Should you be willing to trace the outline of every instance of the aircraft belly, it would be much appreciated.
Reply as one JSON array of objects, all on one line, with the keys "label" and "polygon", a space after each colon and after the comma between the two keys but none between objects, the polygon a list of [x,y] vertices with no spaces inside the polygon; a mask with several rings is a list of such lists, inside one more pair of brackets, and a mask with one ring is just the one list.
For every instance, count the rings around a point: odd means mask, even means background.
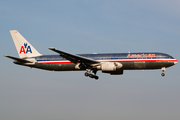
[{"label": "aircraft belly", "polygon": [[41,69],[49,70],[58,71],[68,71],[75,70],[75,64],[71,63],[65,64],[40,64],[36,63],[35,67]]},{"label": "aircraft belly", "polygon": [[162,67],[163,65],[164,67],[164,63],[156,62],[151,63],[153,62],[146,62],[146,65],[147,69],[161,69]]},{"label": "aircraft belly", "polygon": [[74,63],[71,63],[67,64],[57,64],[56,69],[58,71],[62,71],[63,70],[64,71],[75,70],[75,64]]},{"label": "aircraft belly", "polygon": [[172,62],[125,62],[127,63],[123,63],[122,62],[123,66],[121,69],[125,70],[140,69],[161,69],[163,67],[169,67],[175,64]]},{"label": "aircraft belly", "polygon": [[133,69],[134,69],[134,62],[126,62],[122,63],[123,65],[122,69],[126,70]]},{"label": "aircraft belly", "polygon": [[163,67],[169,67],[175,64],[172,62],[146,62],[146,69],[161,69]]}]

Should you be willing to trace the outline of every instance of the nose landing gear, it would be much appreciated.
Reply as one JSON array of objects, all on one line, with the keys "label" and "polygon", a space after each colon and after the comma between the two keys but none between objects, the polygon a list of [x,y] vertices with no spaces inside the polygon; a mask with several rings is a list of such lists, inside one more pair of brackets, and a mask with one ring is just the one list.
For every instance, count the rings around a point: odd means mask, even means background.
[{"label": "nose landing gear", "polygon": [[160,75],[164,77],[165,75],[165,73],[163,73]]},{"label": "nose landing gear", "polygon": [[162,72],[161,76],[164,77],[165,75],[165,73],[164,73],[166,69],[165,67],[162,67]]},{"label": "nose landing gear", "polygon": [[88,77],[93,78],[97,80],[100,78],[97,76],[96,75],[97,71],[94,70],[92,71],[94,74],[95,75],[91,74],[91,70],[88,69],[86,73],[84,74],[86,77],[90,76]]}]

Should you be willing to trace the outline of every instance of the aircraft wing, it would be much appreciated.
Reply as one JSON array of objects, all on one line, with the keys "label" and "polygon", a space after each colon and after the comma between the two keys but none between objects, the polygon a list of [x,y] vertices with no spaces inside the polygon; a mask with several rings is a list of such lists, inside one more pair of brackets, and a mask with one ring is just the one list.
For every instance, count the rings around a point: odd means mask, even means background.
[{"label": "aircraft wing", "polygon": [[25,63],[33,63],[33,62],[26,60],[14,57],[10,56],[3,55],[5,56],[3,57],[6,57],[20,62]]},{"label": "aircraft wing", "polygon": [[60,54],[60,56],[61,56],[66,59],[76,64],[79,63],[83,63],[88,65],[97,64],[101,62],[94,60],[90,58],[85,57],[78,55],[70,53],[60,50],[59,50],[55,48],[48,48],[51,50]]}]

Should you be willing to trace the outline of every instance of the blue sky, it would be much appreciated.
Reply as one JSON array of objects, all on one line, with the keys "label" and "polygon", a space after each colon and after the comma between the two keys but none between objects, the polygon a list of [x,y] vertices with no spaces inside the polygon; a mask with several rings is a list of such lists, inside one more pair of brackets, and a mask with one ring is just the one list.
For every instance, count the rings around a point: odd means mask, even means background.
[{"label": "blue sky", "polygon": [[167,120],[171,119],[176,120],[180,120],[180,93],[180,89],[179,64],[167,69],[165,78],[160,76],[162,70],[142,71],[125,71],[123,76],[112,76],[98,72],[100,79],[97,81],[84,77],[84,72],[51,72],[14,65],[10,59],[3,57],[3,55],[9,55],[18,57],[14,44],[10,35],[9,30],[17,29],[41,54],[57,54],[47,49],[50,47],[55,47],[59,49],[73,53],[108,53],[113,52],[117,53],[122,52],[162,52],[167,53],[180,60],[179,50],[180,36],[180,0],[125,0],[96,0],[81,0],[71,0],[61,1],[57,0],[47,1],[49,0],[37,1],[33,0],[29,1],[16,0],[16,1],[11,0],[9,1],[0,1],[0,54],[1,61],[0,66],[0,119],[7,120],[47,120],[51,119],[56,120],[58,119],[73,120],[107,120],[111,119],[138,120]]}]

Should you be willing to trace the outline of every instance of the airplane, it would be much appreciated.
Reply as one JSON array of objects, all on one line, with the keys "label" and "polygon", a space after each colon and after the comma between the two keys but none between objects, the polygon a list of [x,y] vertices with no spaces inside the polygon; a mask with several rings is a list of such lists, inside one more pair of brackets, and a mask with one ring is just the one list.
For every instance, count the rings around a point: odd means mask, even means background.
[{"label": "airplane", "polygon": [[132,53],[113,53],[91,54],[74,54],[57,49],[52,47],[49,49],[59,54],[57,55],[43,55],[38,52],[17,30],[10,30],[11,35],[20,58],[4,55],[4,56],[11,59],[15,60],[14,63],[20,65],[27,66],[32,68],[36,68],[45,70],[56,71],[87,71],[83,74],[87,77],[93,78],[97,80],[100,78],[96,75],[97,71],[102,71],[102,73],[107,73],[111,75],[122,75],[124,70],[145,70],[158,69],[162,69],[162,76],[165,76],[165,72],[166,68],[167,68],[174,65],[178,62],[176,59],[169,55],[164,53],[154,52]]}]

